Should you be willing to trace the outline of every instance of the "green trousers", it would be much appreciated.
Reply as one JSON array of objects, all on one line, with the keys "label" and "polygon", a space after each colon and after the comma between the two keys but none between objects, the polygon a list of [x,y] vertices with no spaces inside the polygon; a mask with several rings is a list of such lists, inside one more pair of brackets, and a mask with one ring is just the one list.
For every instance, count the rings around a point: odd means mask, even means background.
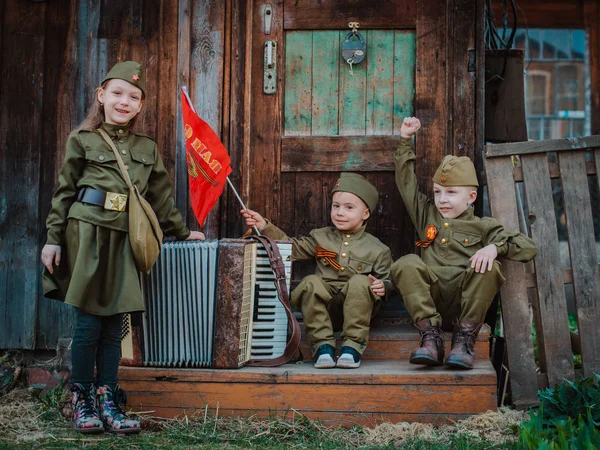
[{"label": "green trousers", "polygon": [[502,274],[500,261],[494,261],[492,269],[483,273],[478,273],[469,267],[463,271],[446,271],[442,268],[436,272],[426,265],[417,254],[409,254],[402,257],[391,266],[391,278],[401,295],[405,305],[412,319],[415,323],[424,318],[429,318],[432,325],[451,330],[453,321],[469,317],[482,323],[487,311],[495,295],[500,289],[505,279]]},{"label": "green trousers", "polygon": [[308,340],[311,345],[313,355],[322,344],[331,344],[335,349],[336,343],[334,331],[342,331],[343,346],[350,346],[362,354],[368,344],[369,330],[371,317],[376,313],[379,307],[380,297],[372,292],[370,279],[364,275],[354,275],[346,282],[327,283],[321,278],[315,275],[309,275],[303,279],[291,294],[291,303],[302,312],[306,332]]}]

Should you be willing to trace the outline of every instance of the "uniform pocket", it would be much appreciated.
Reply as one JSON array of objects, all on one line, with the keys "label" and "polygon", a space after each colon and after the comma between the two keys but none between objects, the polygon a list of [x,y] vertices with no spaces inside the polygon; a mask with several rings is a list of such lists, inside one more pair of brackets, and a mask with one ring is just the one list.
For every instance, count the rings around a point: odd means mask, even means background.
[{"label": "uniform pocket", "polygon": [[463,232],[461,231],[455,230],[453,234],[453,239],[460,244],[465,247],[471,247],[475,245],[480,244],[482,239],[481,236],[475,234]]},{"label": "uniform pocket", "polygon": [[369,274],[372,272],[373,264],[370,262],[351,257],[349,259],[349,265],[356,273],[361,274]]},{"label": "uniform pocket", "polygon": [[102,164],[113,162],[117,159],[116,158],[113,152],[109,152],[97,150],[90,150],[85,152],[85,157],[86,161]]},{"label": "uniform pocket", "polygon": [[155,156],[154,154],[137,151],[130,151],[132,160],[144,165],[153,165],[155,161]]}]

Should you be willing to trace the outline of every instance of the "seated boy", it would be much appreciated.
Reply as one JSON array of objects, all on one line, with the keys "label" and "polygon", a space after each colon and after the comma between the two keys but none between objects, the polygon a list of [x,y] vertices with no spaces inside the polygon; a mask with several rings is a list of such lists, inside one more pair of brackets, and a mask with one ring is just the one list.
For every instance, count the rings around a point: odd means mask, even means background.
[{"label": "seated boy", "polygon": [[[342,330],[342,342],[341,354],[337,361],[337,368],[357,368],[368,342],[370,322],[372,316],[378,308],[380,300],[392,286],[389,277],[391,261],[390,249],[373,236],[365,231],[365,223],[375,209],[379,197],[377,189],[362,176],[352,173],[342,173],[332,192],[331,220],[334,226],[311,230],[308,237],[292,238],[292,259],[297,260],[317,259],[316,274],[305,277],[291,293],[291,304],[301,310],[309,343],[311,347],[316,368],[336,368],[334,330]],[[273,239],[284,240],[289,239],[284,232],[252,210],[241,210],[248,226],[256,226],[261,233]]]},{"label": "seated boy", "polygon": [[476,201],[478,182],[474,165],[468,157],[446,156],[433,176],[433,201],[418,191],[414,167],[416,158],[411,148],[411,138],[422,126],[417,118],[404,118],[400,133],[403,139],[394,156],[396,183],[420,240],[415,243],[421,248],[421,258],[414,254],[405,255],[393,264],[391,270],[392,281],[402,296],[406,307],[421,335],[420,346],[410,355],[410,363],[434,366],[441,365],[444,359],[443,333],[440,328],[449,329],[453,326],[452,347],[445,364],[451,367],[469,369],[473,367],[475,341],[492,300],[504,281],[500,263],[496,258],[505,258],[515,261],[527,262],[535,257],[537,250],[533,240],[518,232],[507,232],[496,219],[475,217],[472,204]]}]

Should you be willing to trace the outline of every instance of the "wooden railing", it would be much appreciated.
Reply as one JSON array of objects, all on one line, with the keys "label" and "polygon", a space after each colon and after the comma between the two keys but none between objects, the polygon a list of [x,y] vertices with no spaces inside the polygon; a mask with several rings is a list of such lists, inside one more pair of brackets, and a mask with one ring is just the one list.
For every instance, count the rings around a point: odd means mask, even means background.
[{"label": "wooden railing", "polygon": [[[575,376],[565,285],[572,284],[574,302],[572,307],[576,312],[583,376],[600,373],[600,273],[597,250],[599,246],[594,231],[594,217],[600,214],[599,183],[600,161],[600,135],[574,139],[550,140],[489,145],[485,147],[485,166],[489,198],[492,215],[503,223],[506,228],[526,232],[535,240],[538,247],[538,255],[532,264],[525,265],[508,261],[503,263],[506,281],[501,291],[502,312],[508,356],[513,403],[518,407],[525,407],[537,403],[537,390],[545,384],[551,385],[564,379],[574,380]],[[556,225],[561,221],[566,224],[566,236],[568,243],[568,255],[564,254],[561,262],[561,246],[567,249]],[[538,350],[537,362],[534,357],[531,322],[535,325]],[[555,208],[555,198],[562,201],[562,207]],[[561,213],[557,223],[556,210]]]}]

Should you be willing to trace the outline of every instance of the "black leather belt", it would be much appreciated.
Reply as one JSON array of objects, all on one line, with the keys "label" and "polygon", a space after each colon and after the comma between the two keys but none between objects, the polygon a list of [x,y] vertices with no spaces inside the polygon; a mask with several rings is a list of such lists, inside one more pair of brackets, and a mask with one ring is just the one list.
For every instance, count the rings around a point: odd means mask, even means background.
[{"label": "black leather belt", "polygon": [[90,204],[103,207],[104,209],[124,212],[126,210],[127,202],[127,195],[88,188],[82,188],[78,194],[77,201],[87,204]]}]

